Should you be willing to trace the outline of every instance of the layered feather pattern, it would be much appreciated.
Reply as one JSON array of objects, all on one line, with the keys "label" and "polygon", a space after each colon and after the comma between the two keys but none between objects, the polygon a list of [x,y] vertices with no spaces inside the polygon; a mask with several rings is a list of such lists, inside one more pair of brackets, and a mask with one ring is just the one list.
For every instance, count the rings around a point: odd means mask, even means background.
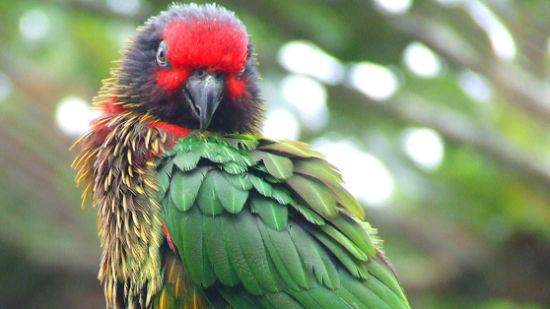
[{"label": "layered feather pattern", "polygon": [[238,308],[409,308],[406,298],[393,273],[382,254],[374,231],[366,221],[362,206],[342,187],[342,180],[338,172],[317,153],[304,144],[290,141],[276,141],[251,135],[191,135],[183,138],[159,160],[157,167],[161,216],[176,248],[192,285],[219,297],[209,305]]}]

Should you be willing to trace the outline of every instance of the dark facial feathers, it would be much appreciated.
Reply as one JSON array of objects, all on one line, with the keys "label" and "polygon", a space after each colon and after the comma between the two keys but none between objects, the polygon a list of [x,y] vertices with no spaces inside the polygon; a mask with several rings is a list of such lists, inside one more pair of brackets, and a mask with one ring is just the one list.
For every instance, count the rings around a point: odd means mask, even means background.
[{"label": "dark facial feathers", "polygon": [[[261,121],[263,110],[257,82],[258,74],[254,60],[253,46],[248,41],[245,27],[233,13],[215,5],[192,5],[173,5],[169,9],[150,19],[141,27],[129,47],[125,50],[119,71],[115,73],[113,96],[117,97],[115,104],[120,104],[125,108],[143,114],[148,113],[163,121],[190,129],[199,128],[199,121],[191,110],[192,106],[182,91],[188,76],[198,69],[203,69],[225,76],[225,87],[221,101],[207,130],[221,132],[257,132]],[[168,55],[168,64],[164,67],[159,67],[157,60],[157,51],[162,41],[167,43]],[[244,34],[244,48],[243,43],[240,33]],[[225,38],[236,38],[233,41]]]}]

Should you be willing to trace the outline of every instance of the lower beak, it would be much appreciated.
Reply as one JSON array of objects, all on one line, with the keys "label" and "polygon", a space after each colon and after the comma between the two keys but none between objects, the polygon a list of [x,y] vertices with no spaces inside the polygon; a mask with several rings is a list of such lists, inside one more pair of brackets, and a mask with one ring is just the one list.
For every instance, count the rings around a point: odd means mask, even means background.
[{"label": "lower beak", "polygon": [[213,116],[222,99],[224,87],[224,80],[220,77],[202,70],[198,70],[189,76],[184,86],[184,92],[187,99],[191,106],[191,110],[194,115],[199,121],[199,128],[200,132],[204,132],[209,126]]}]

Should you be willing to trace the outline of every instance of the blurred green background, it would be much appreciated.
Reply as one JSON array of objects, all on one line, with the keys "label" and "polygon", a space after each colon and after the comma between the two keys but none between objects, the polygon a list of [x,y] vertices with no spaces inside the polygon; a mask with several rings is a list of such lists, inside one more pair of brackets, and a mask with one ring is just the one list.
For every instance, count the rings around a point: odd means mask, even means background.
[{"label": "blurred green background", "polygon": [[[353,1],[237,0],[220,2],[244,20],[258,53],[264,93],[269,111],[264,128],[267,136],[295,138],[311,142],[342,170],[349,189],[361,199],[370,220],[386,242],[386,253],[392,260],[414,308],[544,308],[550,306],[550,6],[547,0],[391,0]],[[95,208],[80,209],[79,190],[75,187],[70,163],[75,154],[67,149],[95,114],[89,106],[118,53],[137,25],[166,7],[172,1],[121,0],[0,1],[0,308],[104,308],[103,293],[96,279],[100,248],[96,237]]]}]

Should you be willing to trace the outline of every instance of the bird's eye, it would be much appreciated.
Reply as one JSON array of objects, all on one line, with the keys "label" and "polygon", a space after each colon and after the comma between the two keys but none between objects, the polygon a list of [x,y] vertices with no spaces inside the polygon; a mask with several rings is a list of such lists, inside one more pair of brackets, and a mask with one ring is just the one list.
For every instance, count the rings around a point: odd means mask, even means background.
[{"label": "bird's eye", "polygon": [[246,71],[246,65],[242,67],[242,68],[237,75],[237,78],[241,78],[243,76]]},{"label": "bird's eye", "polygon": [[167,51],[167,47],[165,41],[161,41],[158,48],[156,56],[156,60],[158,65],[162,67],[167,67],[168,65],[168,61],[166,53]]}]

